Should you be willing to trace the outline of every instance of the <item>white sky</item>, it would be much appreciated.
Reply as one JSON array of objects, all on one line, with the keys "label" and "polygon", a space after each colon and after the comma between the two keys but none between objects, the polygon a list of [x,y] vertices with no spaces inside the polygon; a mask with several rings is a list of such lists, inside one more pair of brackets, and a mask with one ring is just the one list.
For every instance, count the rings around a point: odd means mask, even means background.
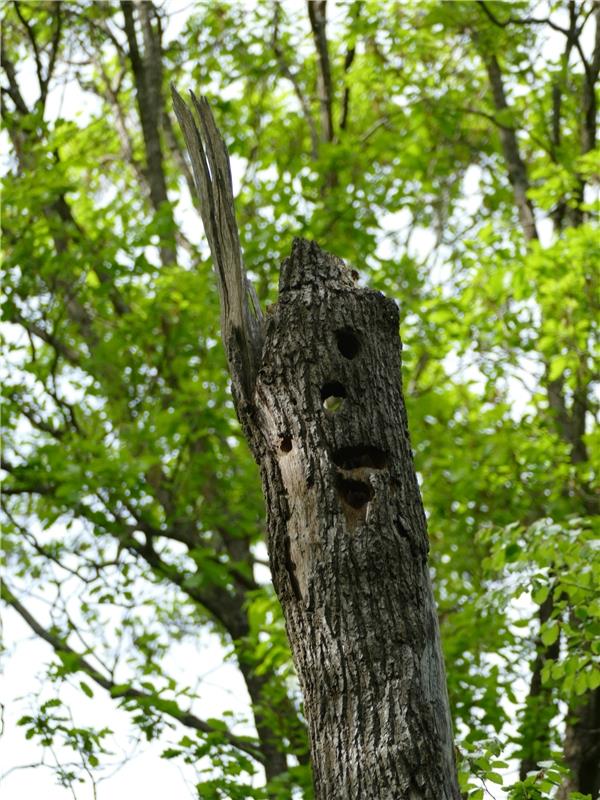
[{"label": "white sky", "polygon": [[[192,771],[177,762],[159,759],[164,745],[143,741],[138,748],[131,739],[127,713],[117,710],[104,691],[88,681],[94,690],[94,698],[88,699],[76,688],[60,692],[79,722],[109,727],[115,731],[117,748],[108,746],[114,753],[113,761],[116,765],[126,756],[134,756],[109,779],[99,783],[96,798],[118,800],[136,795],[152,800],[163,800],[165,796],[177,800],[196,796],[186,782],[193,779]],[[51,647],[38,640],[19,619],[15,613],[8,612],[4,614],[5,642],[12,652],[7,660],[1,686],[1,694],[6,704],[4,716],[4,734],[0,740],[0,770],[2,774],[15,767],[40,762],[40,749],[31,741],[26,741],[23,728],[16,725],[17,718],[28,712],[28,695],[41,688],[45,699],[53,696],[53,690],[45,691],[40,676],[52,656]],[[200,690],[200,697],[193,707],[203,717],[220,717],[223,710],[232,709],[247,712],[247,694],[240,673],[234,665],[223,661],[223,651],[213,639],[197,647],[187,646],[178,652],[187,662],[188,680],[192,683],[199,672],[206,675]],[[42,797],[46,800],[65,800],[74,796],[70,790],[55,785],[53,774],[47,767],[30,767],[13,771],[2,782],[2,800]],[[76,795],[81,800],[94,797],[91,785],[81,785]],[[69,760],[68,753],[57,748],[61,759]],[[46,763],[53,764],[52,752],[46,752]],[[71,683],[76,687],[82,675],[74,675]],[[189,731],[178,725],[179,737]]]}]

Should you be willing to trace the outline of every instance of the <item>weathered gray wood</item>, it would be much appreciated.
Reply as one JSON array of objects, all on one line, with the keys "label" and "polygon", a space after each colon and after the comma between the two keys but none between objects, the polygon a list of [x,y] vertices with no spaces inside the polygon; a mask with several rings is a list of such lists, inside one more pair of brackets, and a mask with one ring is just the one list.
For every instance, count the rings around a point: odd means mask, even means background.
[{"label": "weathered gray wood", "polygon": [[[303,693],[310,736],[316,800],[459,800],[450,717],[436,611],[427,564],[428,543],[425,518],[413,463],[402,391],[398,307],[376,291],[359,288],[343,262],[307,240],[295,240],[291,256],[282,263],[278,301],[264,321],[262,356],[250,392],[237,408],[250,446],[260,467],[268,513],[268,547],[274,585],[284,613],[289,638]],[[223,237],[218,225],[231,226],[231,216],[208,217],[209,241]],[[203,132],[208,141],[215,142],[214,120]],[[188,115],[179,110],[189,129],[185,139],[195,142]],[[209,178],[204,176],[201,195],[210,196]]]},{"label": "weathered gray wood", "polygon": [[206,98],[197,99],[191,92],[191,99],[200,124],[199,128],[191,111],[172,86],[172,94],[175,112],[183,132],[192,167],[199,198],[202,219],[217,273],[221,305],[221,328],[235,391],[240,400],[250,401],[261,352],[261,314],[258,302],[245,274],[235,214],[230,164],[226,146],[217,126]]}]

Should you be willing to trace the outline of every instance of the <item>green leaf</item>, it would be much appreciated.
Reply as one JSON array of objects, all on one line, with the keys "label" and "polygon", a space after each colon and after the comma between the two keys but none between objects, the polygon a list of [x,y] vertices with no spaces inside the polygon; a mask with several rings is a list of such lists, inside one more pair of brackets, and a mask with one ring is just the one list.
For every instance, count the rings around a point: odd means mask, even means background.
[{"label": "green leaf", "polygon": [[534,602],[539,605],[543,604],[549,595],[551,586],[546,585],[541,586],[533,592],[532,597]]},{"label": "green leaf", "polygon": [[576,694],[581,695],[585,693],[588,689],[589,685],[588,675],[584,672],[580,672],[575,676],[574,689]]},{"label": "green leaf", "polygon": [[516,543],[510,543],[505,549],[505,558],[506,562],[510,562],[515,561],[518,557],[521,551],[521,546]]},{"label": "green leaf", "polygon": [[559,625],[557,621],[552,621],[544,626],[541,633],[541,638],[544,645],[549,646],[553,644],[557,641],[559,634]]},{"label": "green leaf", "polygon": [[99,288],[101,284],[97,274],[94,270],[89,270],[86,276],[86,283],[90,288],[95,289]]},{"label": "green leaf", "polygon": [[90,699],[94,695],[93,691],[89,685],[85,682],[84,681],[80,681],[80,687],[86,696],[90,697]]}]

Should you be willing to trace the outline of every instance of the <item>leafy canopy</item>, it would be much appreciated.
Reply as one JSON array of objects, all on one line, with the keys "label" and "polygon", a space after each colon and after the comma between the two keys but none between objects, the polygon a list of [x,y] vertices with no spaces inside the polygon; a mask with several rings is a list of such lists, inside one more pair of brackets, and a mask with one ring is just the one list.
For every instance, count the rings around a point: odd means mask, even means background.
[{"label": "leafy canopy", "polygon": [[[66,682],[90,697],[108,693],[145,738],[164,741],[164,757],[190,764],[201,797],[266,797],[260,776],[265,769],[272,797],[311,796],[306,734],[280,612],[264,570],[264,513],[258,478],[233,414],[218,327],[218,302],[183,147],[168,98],[168,82],[207,94],[233,156],[242,249],[263,305],[273,300],[279,266],[295,235],[308,236],[353,264],[364,280],[401,304],[405,387],[413,444],[429,521],[431,555],[464,790],[471,800],[483,797],[486,782],[504,785],[512,799],[548,798],[565,777],[562,736],[600,685],[597,511],[597,374],[598,264],[595,89],[600,64],[595,4],[352,1],[328,8],[327,51],[320,47],[304,7],[294,4],[219,2],[197,2],[184,13],[168,4],[14,3],[3,8],[4,134],[11,144],[4,185],[4,543],[7,575],[2,598],[53,650],[46,663],[50,683],[18,723],[45,749],[59,741],[76,754],[76,763],[57,768],[65,787],[111,766],[110,731],[66,713],[59,694]],[[220,719],[200,717],[203,693],[177,659],[200,636],[216,636],[246,683],[250,700],[246,720],[224,707]],[[521,761],[521,781],[504,775],[510,758]]]}]

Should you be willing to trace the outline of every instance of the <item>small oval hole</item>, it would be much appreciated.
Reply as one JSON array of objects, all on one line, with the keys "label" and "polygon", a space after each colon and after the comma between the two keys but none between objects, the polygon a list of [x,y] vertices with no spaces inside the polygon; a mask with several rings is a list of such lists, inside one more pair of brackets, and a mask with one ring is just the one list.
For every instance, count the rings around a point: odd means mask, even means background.
[{"label": "small oval hole", "polygon": [[346,389],[341,383],[334,381],[324,384],[321,390],[321,398],[324,409],[332,413],[337,411],[341,408],[346,397]]},{"label": "small oval hole", "polygon": [[340,476],[337,480],[337,485],[338,491],[342,499],[349,505],[357,510],[362,508],[372,500],[374,492],[371,486],[366,482],[343,478]]},{"label": "small oval hole", "polygon": [[350,360],[356,357],[360,349],[360,341],[356,333],[351,328],[344,328],[335,333],[338,349],[343,357]]},{"label": "small oval hole", "polygon": [[380,470],[385,468],[388,462],[388,457],[386,452],[376,447],[370,445],[347,446],[339,449],[332,454],[332,458],[334,462],[338,467],[347,471],[364,467]]},{"label": "small oval hole", "polygon": [[280,446],[281,451],[287,453],[291,451],[292,447],[292,436],[282,436]]}]

